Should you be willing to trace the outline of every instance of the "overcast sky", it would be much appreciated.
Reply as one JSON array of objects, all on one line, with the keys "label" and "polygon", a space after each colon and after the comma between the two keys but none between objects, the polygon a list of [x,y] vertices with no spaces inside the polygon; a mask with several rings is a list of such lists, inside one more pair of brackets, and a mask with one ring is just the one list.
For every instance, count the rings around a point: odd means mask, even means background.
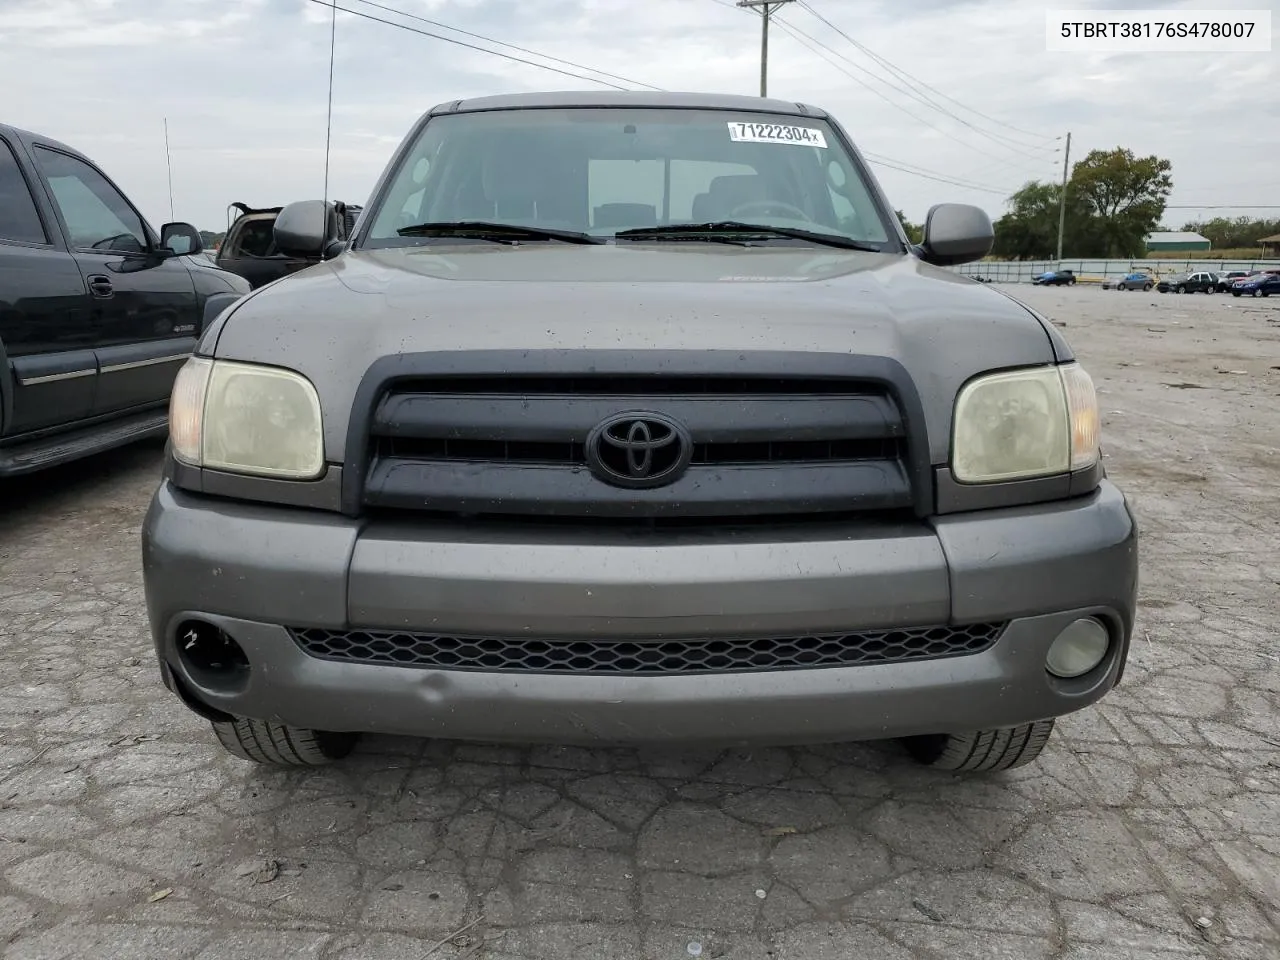
[{"label": "overcast sky", "polygon": [[[1271,9],[1279,27],[1278,0],[1195,0],[1185,3],[999,0],[810,0],[809,6],[871,51],[929,87],[916,94],[955,112],[955,118],[901,92],[908,85],[795,2],[786,6],[770,35],[770,95],[816,103],[834,112],[864,151],[881,159],[988,188],[979,191],[880,166],[875,169],[893,202],[915,221],[936,201],[973,202],[999,216],[1007,194],[1028,180],[1060,177],[1062,134],[1071,130],[1073,160],[1093,149],[1122,146],[1173,161],[1173,204],[1280,204],[1276,149],[1280,127],[1279,42],[1271,53],[1110,55],[1045,52],[1045,11],[1047,7],[1235,9]],[[163,122],[168,117],[175,217],[220,230],[231,200],[266,206],[322,195],[330,30],[328,10],[313,0],[0,0],[0,120],[63,140],[94,157],[156,224],[170,219]],[[667,90],[758,93],[760,19],[725,0],[378,0],[379,4]],[[502,92],[603,87],[338,12],[329,195],[360,203],[412,121],[436,102]],[[355,0],[337,4],[435,33],[448,32]],[[1169,210],[1165,222],[1174,227],[1196,217],[1249,211]],[[787,32],[790,27],[829,47],[823,57]]]}]

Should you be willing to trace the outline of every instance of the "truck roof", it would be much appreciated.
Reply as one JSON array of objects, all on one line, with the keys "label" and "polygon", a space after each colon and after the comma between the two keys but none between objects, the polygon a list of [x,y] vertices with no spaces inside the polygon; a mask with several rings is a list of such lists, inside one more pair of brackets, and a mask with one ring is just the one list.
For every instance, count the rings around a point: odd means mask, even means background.
[{"label": "truck roof", "polygon": [[741,95],[671,92],[631,91],[607,91],[554,91],[499,95],[452,101],[438,105],[431,110],[431,114],[491,111],[495,110],[582,107],[599,107],[664,108],[734,110],[827,118],[826,111],[804,103]]},{"label": "truck roof", "polygon": [[0,134],[16,140],[25,144],[39,143],[56,149],[89,162],[88,157],[80,151],[66,144],[41,134],[30,131],[0,122]]}]

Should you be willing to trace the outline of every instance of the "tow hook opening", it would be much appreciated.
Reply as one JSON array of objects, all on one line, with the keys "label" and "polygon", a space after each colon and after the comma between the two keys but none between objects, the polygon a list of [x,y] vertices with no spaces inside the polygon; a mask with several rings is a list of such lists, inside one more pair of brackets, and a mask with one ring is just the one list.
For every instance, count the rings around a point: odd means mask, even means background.
[{"label": "tow hook opening", "polygon": [[247,686],[251,668],[243,648],[227,632],[212,624],[197,620],[188,620],[179,625],[177,632],[176,644],[178,656],[191,682],[201,689],[220,694],[231,694],[243,691]]}]

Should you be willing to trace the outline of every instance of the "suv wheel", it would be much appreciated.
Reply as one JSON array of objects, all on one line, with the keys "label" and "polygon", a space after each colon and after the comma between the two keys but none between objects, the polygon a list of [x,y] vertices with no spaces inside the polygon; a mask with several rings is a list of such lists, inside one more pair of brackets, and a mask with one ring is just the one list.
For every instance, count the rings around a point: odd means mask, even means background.
[{"label": "suv wheel", "polygon": [[1012,727],[958,734],[938,734],[906,738],[905,745],[915,760],[927,766],[946,771],[980,772],[1007,770],[1028,764],[1037,758],[1046,744],[1054,728],[1054,719],[1048,719]]},{"label": "suv wheel", "polygon": [[358,734],[325,732],[294,727],[271,721],[241,718],[229,721],[213,721],[212,726],[217,739],[226,750],[239,758],[263,764],[282,766],[321,766],[350,754],[358,739]]},{"label": "suv wheel", "polygon": [[1185,285],[1179,285],[1176,289],[1177,294],[1184,294],[1188,291]]}]

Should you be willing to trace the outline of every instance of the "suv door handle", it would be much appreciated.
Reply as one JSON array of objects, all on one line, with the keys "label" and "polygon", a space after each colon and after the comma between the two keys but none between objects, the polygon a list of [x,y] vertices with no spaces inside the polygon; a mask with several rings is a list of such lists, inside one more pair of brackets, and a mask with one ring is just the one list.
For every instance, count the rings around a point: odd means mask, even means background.
[{"label": "suv door handle", "polygon": [[109,278],[103,275],[90,275],[88,278],[88,285],[92,295],[99,298],[109,298],[113,296],[114,291],[113,286]]}]

